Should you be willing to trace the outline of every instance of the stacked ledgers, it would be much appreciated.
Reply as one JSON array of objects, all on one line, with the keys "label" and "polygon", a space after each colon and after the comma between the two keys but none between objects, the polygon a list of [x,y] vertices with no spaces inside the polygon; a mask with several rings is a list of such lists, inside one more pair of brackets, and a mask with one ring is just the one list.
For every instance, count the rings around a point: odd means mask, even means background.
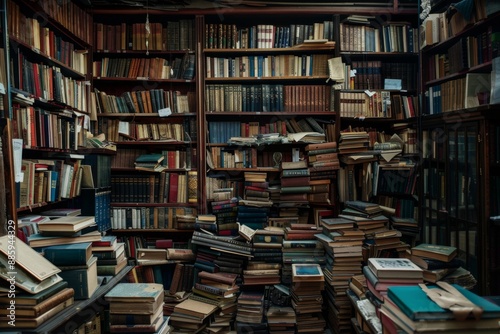
[{"label": "stacked ledgers", "polygon": [[452,273],[460,267],[461,267],[461,262],[457,257],[457,248],[453,246],[439,245],[423,243],[413,247],[412,246],[410,259],[423,270],[423,276],[424,280],[431,283],[435,283]]},{"label": "stacked ledgers", "polygon": [[282,251],[283,237],[284,233],[283,229],[278,227],[265,227],[267,228],[255,230],[252,237],[253,255],[252,259],[247,262],[246,268],[243,272],[243,285],[271,285],[281,283]]},{"label": "stacked ledgers", "polygon": [[325,218],[321,219],[321,233],[314,235],[320,243],[324,245],[326,256],[326,264],[324,268],[324,272],[326,284],[326,302],[328,306],[328,315],[329,327],[336,328],[341,332],[349,330],[350,326],[350,320],[352,316],[352,309],[351,304],[346,294],[352,276],[360,274],[363,259],[362,252],[364,237],[364,232],[355,227],[354,221],[339,217],[334,218]]},{"label": "stacked ledgers", "polygon": [[[0,238],[0,265],[5,269],[0,272],[0,282],[2,286],[10,286],[11,291],[7,294],[0,296],[1,314],[4,319],[0,324],[0,328],[35,328],[52,318],[60,312],[74,303],[74,291],[59,275],[60,269],[26,244],[22,240],[6,235]],[[15,244],[16,256],[15,266],[13,265],[9,253],[12,249]],[[15,270],[15,274],[10,273]]]},{"label": "stacked ledgers", "polygon": [[139,332],[162,333],[169,333],[168,319],[163,316],[164,290],[161,284],[147,283],[119,283],[108,292],[105,296],[105,300],[109,302],[109,312],[110,332],[135,333]]},{"label": "stacked ledgers", "polygon": [[118,242],[117,236],[102,236],[100,241],[96,241],[92,242],[92,255],[97,258],[97,274],[101,276],[113,276],[117,274],[126,267],[127,263],[128,263],[125,251],[125,244],[122,242]]},{"label": "stacked ledgers", "polygon": [[324,204],[328,205],[332,203],[334,199],[331,197],[333,193],[331,190],[331,180],[335,177],[337,169],[340,169],[340,164],[337,151],[337,142],[335,141],[322,143],[308,144],[305,148],[308,158],[308,166],[310,177],[310,182],[311,190],[308,196],[309,202],[316,204]]},{"label": "stacked ledgers", "polygon": [[244,199],[239,201],[237,220],[240,224],[245,225],[253,229],[261,229],[267,226],[270,209],[273,203],[270,199],[268,188],[267,173],[265,172],[245,172],[244,175],[245,180],[244,195]]},{"label": "stacked ledgers", "polygon": [[322,292],[325,286],[325,282],[323,272],[319,264],[292,264],[292,282],[291,286],[292,306],[295,311],[297,324],[296,329],[297,333],[316,332],[318,333],[323,332],[326,325],[326,322],[322,315],[323,309],[323,299]]},{"label": "stacked ledgers", "polygon": [[218,309],[217,302],[211,299],[201,300],[194,298],[187,298],[175,306],[173,312],[170,316],[170,323],[175,331],[184,332],[196,332],[207,327],[211,321],[213,313]]},{"label": "stacked ledgers", "polygon": [[236,330],[238,334],[249,333],[267,333],[267,324],[265,323],[264,316],[265,311],[264,306],[264,292],[260,291],[242,291],[238,298],[236,320]]}]

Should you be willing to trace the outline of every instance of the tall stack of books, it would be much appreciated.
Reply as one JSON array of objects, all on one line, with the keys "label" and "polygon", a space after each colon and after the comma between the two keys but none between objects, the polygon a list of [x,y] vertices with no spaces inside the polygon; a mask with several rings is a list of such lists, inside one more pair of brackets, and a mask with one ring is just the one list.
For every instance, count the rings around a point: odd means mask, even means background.
[{"label": "tall stack of books", "polygon": [[211,316],[218,309],[217,302],[209,299],[203,301],[195,299],[187,298],[175,306],[173,312],[170,316],[170,323],[175,331],[184,332],[194,332],[206,328],[210,320]]},{"label": "tall stack of books", "polygon": [[365,276],[368,289],[367,295],[374,305],[378,306],[384,302],[389,286],[394,285],[415,285],[423,283],[423,270],[407,258],[370,258],[367,263],[367,265],[363,267],[363,273]]},{"label": "tall stack of books", "polygon": [[296,316],[295,312],[293,308],[289,306],[273,306],[275,305],[269,307],[266,314],[268,327],[270,334],[277,334],[281,333],[285,334],[291,334],[295,333]]},{"label": "tall stack of books", "polygon": [[426,282],[435,283],[444,278],[449,274],[453,273],[456,269],[460,268],[462,263],[457,257],[457,248],[453,246],[440,245],[423,243],[411,248],[411,254],[410,259],[423,270],[423,277]]},{"label": "tall stack of books", "polygon": [[238,234],[237,217],[238,204],[238,200],[235,196],[230,198],[216,201],[210,202],[211,208],[211,212],[216,218],[218,235],[228,236],[231,235],[233,236]]},{"label": "tall stack of books", "polygon": [[292,283],[292,264],[297,263],[317,263],[324,265],[326,260],[323,245],[313,236],[319,232],[315,224],[308,224],[296,223],[289,226],[285,227],[285,233],[283,243],[283,260],[282,279],[283,283]]},{"label": "tall stack of books", "polygon": [[267,173],[263,172],[245,172],[244,175],[245,180],[244,199],[239,201],[237,220],[240,224],[248,226],[253,229],[261,229],[267,226],[270,209],[273,203],[270,199],[268,188]]},{"label": "tall stack of books", "polygon": [[324,272],[326,284],[325,288],[329,314],[328,321],[329,327],[333,328],[348,329],[350,326],[350,319],[352,316],[352,309],[351,304],[346,294],[352,276],[361,274],[362,263],[363,259],[362,251],[364,238],[364,232],[359,230],[354,227],[354,222],[346,219],[337,217],[338,218],[325,218],[321,220],[322,228],[322,233],[317,234],[316,237],[325,247],[326,259],[326,264],[324,268]]},{"label": "tall stack of books", "polygon": [[108,292],[105,296],[105,300],[109,302],[109,312],[110,332],[133,333],[141,332],[164,333],[168,333],[169,329],[168,320],[163,315],[164,291],[162,285],[151,283],[119,283]]},{"label": "tall stack of books", "polygon": [[288,162],[281,162],[281,172],[280,174],[281,178],[280,199],[280,202],[308,203],[308,194],[311,192],[310,177],[308,166],[306,160],[298,160],[300,161]]},{"label": "tall stack of books", "polygon": [[325,283],[323,272],[319,264],[292,264],[292,282],[291,286],[292,306],[295,311],[297,324],[296,327],[298,333],[307,332],[313,332],[320,333],[324,331],[326,324],[325,320],[322,315],[323,298],[322,293],[324,289]]},{"label": "tall stack of books", "polygon": [[238,297],[237,303],[236,324],[236,330],[238,334],[249,333],[267,333],[267,325],[264,320],[264,292],[260,291],[242,291]]},{"label": "tall stack of books", "polygon": [[[59,275],[60,269],[18,238],[12,239],[7,235],[0,237],[0,265],[5,269],[0,272],[0,284],[5,287],[15,285],[15,298],[12,293],[0,295],[0,313],[4,321],[0,322],[0,328],[36,328],[74,303],[74,291]],[[14,242],[16,247],[15,275],[9,272],[14,269],[11,265],[9,253]]]},{"label": "tall stack of books", "polygon": [[209,303],[213,301],[215,302],[218,308],[214,313],[209,325],[209,327],[218,329],[219,331],[223,331],[232,327],[235,319],[237,306],[237,295],[240,289],[239,285],[237,283],[239,276],[236,274],[220,272],[216,273],[202,272],[198,273],[198,281],[194,284],[193,293],[189,298],[192,298]]},{"label": "tall stack of books", "polygon": [[311,191],[308,197],[309,202],[317,204],[331,204],[334,198],[330,198],[333,192],[331,190],[331,180],[336,176],[336,170],[340,169],[340,164],[337,151],[337,142],[327,142],[323,143],[309,144],[305,147],[308,157],[308,168],[309,168]]},{"label": "tall stack of books", "polygon": [[278,227],[267,227],[264,229],[255,230],[252,237],[253,255],[252,259],[248,261],[246,269],[243,272],[243,283],[246,285],[280,284],[281,280],[282,254],[282,245],[284,233],[283,229]]},{"label": "tall stack of books", "polygon": [[201,231],[199,230],[207,231],[210,233],[218,234],[218,229],[217,218],[215,215],[211,214],[198,214],[195,219],[194,228],[196,230]]}]

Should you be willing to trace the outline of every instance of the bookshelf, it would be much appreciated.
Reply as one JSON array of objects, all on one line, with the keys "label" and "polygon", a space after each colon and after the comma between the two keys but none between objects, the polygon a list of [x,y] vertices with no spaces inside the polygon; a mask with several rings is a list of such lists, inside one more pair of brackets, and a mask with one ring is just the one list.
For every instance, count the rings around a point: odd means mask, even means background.
[{"label": "bookshelf", "polygon": [[327,63],[328,59],[336,56],[337,24],[333,14],[308,13],[305,17],[287,8],[291,15],[278,20],[274,12],[263,11],[259,19],[247,22],[241,18],[248,14],[245,10],[229,13],[222,22],[217,16],[206,15],[202,23],[205,32],[203,43],[201,70],[204,95],[202,103],[204,131],[208,136],[199,152],[207,152],[207,169],[206,188],[200,190],[207,200],[213,200],[212,185],[215,179],[219,179],[217,187],[233,187],[233,196],[244,196],[244,172],[266,173],[270,184],[280,184],[281,163],[307,159],[305,148],[309,142],[294,138],[293,134],[316,132],[325,136],[327,141],[336,141],[339,117],[333,96],[332,81],[325,83],[329,77]]},{"label": "bookshelf", "polygon": [[[84,155],[80,150],[86,145],[85,138],[88,130],[90,87],[87,80],[87,74],[89,62],[90,30],[77,22],[91,22],[92,18],[85,10],[73,3],[68,3],[64,10],[75,18],[74,22],[63,17],[62,8],[53,1],[38,3],[27,1],[6,1],[3,6],[10,19],[4,22],[5,33],[3,37],[2,60],[2,83],[5,90],[2,103],[5,117],[9,117],[8,136],[4,144],[9,148],[3,152],[9,154],[8,159],[20,158],[21,163],[17,171],[12,167],[13,178],[9,181],[11,190],[7,192],[13,204],[9,212],[15,211],[15,217],[53,207],[72,206],[80,193],[82,172],[80,166]],[[45,21],[40,20],[42,12]]]},{"label": "bookshelf", "polygon": [[[417,146],[419,107],[417,96],[418,84],[418,28],[416,16],[403,12],[397,13],[389,18],[383,13],[357,11],[351,15],[339,14],[340,44],[340,54],[343,65],[345,82],[339,87],[338,94],[341,121],[339,147],[341,166],[339,181],[340,202],[357,199],[376,202],[391,210],[395,217],[418,219],[417,211],[418,199],[416,186],[418,177],[417,168],[419,164]],[[360,139],[350,138],[357,135]],[[397,153],[388,153],[391,149]]]},{"label": "bookshelf", "polygon": [[500,17],[491,4],[483,6],[476,2],[470,18],[454,10],[447,11],[451,2],[442,2],[440,6],[434,6],[427,17],[422,18],[421,31],[421,53],[422,115],[421,119],[422,141],[422,203],[421,210],[423,241],[456,246],[459,251],[459,258],[478,280],[477,291],[482,294],[497,293],[491,283],[497,273],[497,266],[489,265],[498,257],[492,236],[498,233],[494,220],[489,219],[496,215],[495,193],[496,189],[495,145],[498,106],[490,98],[492,80],[491,76],[498,72],[495,63],[498,56],[498,46],[493,42],[497,33],[494,22]]},{"label": "bookshelf", "polygon": [[[112,231],[128,244],[129,256],[135,257],[133,245],[141,243],[142,237],[150,232],[164,232],[170,235],[184,235],[182,230],[178,230],[177,217],[183,215],[197,216],[199,201],[196,185],[198,181],[198,137],[196,41],[195,16],[191,14],[165,16],[165,11],[119,11],[124,15],[116,16],[116,10],[96,9],[93,12],[94,22],[92,78],[97,115],[96,129],[117,145],[117,153],[111,160],[110,190],[111,220]],[[136,170],[135,161],[142,154],[162,154],[161,171]]]}]

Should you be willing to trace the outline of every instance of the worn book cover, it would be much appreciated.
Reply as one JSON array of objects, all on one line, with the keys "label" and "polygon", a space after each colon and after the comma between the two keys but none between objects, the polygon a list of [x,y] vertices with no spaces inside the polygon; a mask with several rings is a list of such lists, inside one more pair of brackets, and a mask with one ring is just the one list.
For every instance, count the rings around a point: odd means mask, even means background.
[{"label": "worn book cover", "polygon": [[398,277],[411,278],[422,278],[423,273],[421,268],[408,259],[404,258],[368,258],[368,265],[373,272],[377,277],[386,278]]},{"label": "worn book cover", "polygon": [[450,246],[423,243],[416,246],[412,247],[411,251],[412,255],[414,255],[426,258],[447,262],[451,261],[456,255],[457,251],[456,247]]},{"label": "worn book cover", "polygon": [[57,266],[84,265],[86,264],[92,255],[92,249],[90,241],[89,243],[79,243],[64,245],[59,245],[47,247],[43,249],[44,257],[52,263]]},{"label": "worn book cover", "polygon": [[41,232],[54,232],[62,231],[77,232],[87,227],[95,224],[95,216],[66,216],[64,217],[60,217],[47,221],[39,223],[38,227]]}]

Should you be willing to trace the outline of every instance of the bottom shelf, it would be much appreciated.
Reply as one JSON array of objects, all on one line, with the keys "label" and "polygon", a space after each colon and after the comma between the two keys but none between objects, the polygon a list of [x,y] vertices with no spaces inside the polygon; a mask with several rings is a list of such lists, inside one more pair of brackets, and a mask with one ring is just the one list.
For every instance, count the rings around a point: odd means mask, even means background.
[{"label": "bottom shelf", "polygon": [[111,290],[116,284],[120,283],[133,267],[134,266],[128,266],[115,276],[106,276],[106,278],[112,278],[103,282],[90,298],[83,300],[77,301],[71,306],[62,311],[38,327],[37,328],[29,329],[15,328],[15,330],[10,329],[8,333],[18,334],[27,334],[34,333],[38,334],[61,333],[71,333],[83,323],[91,318],[96,313],[101,312],[107,304],[104,298],[105,294]]}]

